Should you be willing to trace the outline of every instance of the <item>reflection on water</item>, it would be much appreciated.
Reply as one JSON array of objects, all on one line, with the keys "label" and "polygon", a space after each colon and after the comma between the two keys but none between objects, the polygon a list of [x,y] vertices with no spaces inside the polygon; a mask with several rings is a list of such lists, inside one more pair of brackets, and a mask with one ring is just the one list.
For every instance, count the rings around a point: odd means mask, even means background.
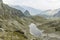
[{"label": "reflection on water", "polygon": [[42,35],[43,34],[43,30],[39,30],[37,27],[34,23],[31,23],[29,26],[30,29],[30,33],[36,37],[38,37]]}]

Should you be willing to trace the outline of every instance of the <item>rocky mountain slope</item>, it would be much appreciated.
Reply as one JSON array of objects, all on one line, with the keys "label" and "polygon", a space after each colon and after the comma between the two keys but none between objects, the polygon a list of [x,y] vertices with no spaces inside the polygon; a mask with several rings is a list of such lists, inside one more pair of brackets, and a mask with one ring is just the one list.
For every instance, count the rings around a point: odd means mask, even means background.
[{"label": "rocky mountain slope", "polygon": [[9,15],[13,16],[13,15],[21,17],[25,15],[19,10],[12,8],[5,4],[3,4],[3,1],[0,6],[1,6],[0,9],[0,13],[1,15],[5,15],[5,13],[8,17]]},{"label": "rocky mountain slope", "polygon": [[[0,34],[0,40],[41,40],[38,38],[37,38],[30,34],[29,29],[29,27],[28,27],[30,23],[34,23],[39,27],[37,28],[45,30],[44,34],[45,33],[53,33],[53,32],[59,34],[60,35],[59,33],[60,29],[59,30],[60,26],[59,28],[60,24],[59,26],[60,22],[60,20],[56,20],[46,19],[42,17],[38,16],[36,16],[26,17],[22,11],[21,13],[21,11],[14,8],[12,8],[5,4],[3,4],[2,0],[0,0],[0,32],[1,36]],[[55,40],[53,39],[58,40],[55,38],[50,38],[50,40]],[[41,38],[43,40],[44,40],[45,36],[43,39]],[[28,11],[28,13],[29,13],[29,12]],[[57,26],[58,26],[58,27],[57,28]],[[52,30],[53,30],[54,31],[52,31]]]},{"label": "rocky mountain slope", "polygon": [[[29,28],[28,25],[32,22],[36,23],[37,21],[39,22],[38,19],[36,19],[36,22],[34,17],[31,17],[29,18],[29,17],[27,17],[23,14],[23,12],[21,12],[20,10],[17,10],[17,9],[10,7],[2,2],[2,0],[0,0],[0,33],[1,35],[0,35],[0,40],[29,40],[33,38],[35,38],[29,33]],[[41,17],[38,17],[36,16],[38,18],[40,19]],[[42,18],[43,19],[43,18]],[[43,21],[43,20],[42,21]]]}]

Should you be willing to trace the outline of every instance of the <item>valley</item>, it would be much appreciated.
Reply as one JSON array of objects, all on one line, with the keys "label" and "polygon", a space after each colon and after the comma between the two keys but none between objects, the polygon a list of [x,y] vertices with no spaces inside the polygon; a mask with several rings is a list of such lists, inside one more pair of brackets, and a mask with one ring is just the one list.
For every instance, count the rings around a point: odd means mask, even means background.
[{"label": "valley", "polygon": [[[44,11],[45,12],[39,11],[39,10],[33,8],[30,8],[30,7],[26,8],[26,10],[24,10],[25,9],[20,7],[21,8],[20,11],[19,8],[12,7],[6,4],[4,4],[2,0],[0,0],[0,33],[1,35],[0,35],[0,40],[60,40],[60,16],[59,15],[60,15],[60,13],[59,13],[60,10],[58,10],[56,11],[56,10],[54,10],[52,11],[52,10],[49,10],[49,11]],[[42,12],[42,13],[57,13],[57,14],[55,14],[54,16],[43,15],[43,14],[40,14],[38,15],[38,14],[37,15],[31,15],[31,13],[35,13],[36,12],[36,13],[39,13]],[[29,9],[31,10],[31,13],[30,13]],[[31,24],[31,26],[29,27],[30,24]],[[32,31],[33,33],[29,32]],[[23,12],[22,10],[24,10]],[[58,19],[56,19],[58,17]],[[32,28],[32,30],[30,28]],[[21,10],[21,9],[23,9]],[[32,10],[34,10],[32,11]],[[32,25],[32,24],[34,24]],[[31,26],[33,26],[31,27]],[[44,30],[42,31],[42,30]],[[42,35],[40,36],[40,35]],[[29,9],[28,8],[29,8]],[[28,10],[27,9],[28,9]],[[52,18],[51,18],[52,17]],[[31,23],[32,23],[32,24]],[[32,34],[33,34],[33,35]],[[37,37],[38,36],[38,37]]]}]

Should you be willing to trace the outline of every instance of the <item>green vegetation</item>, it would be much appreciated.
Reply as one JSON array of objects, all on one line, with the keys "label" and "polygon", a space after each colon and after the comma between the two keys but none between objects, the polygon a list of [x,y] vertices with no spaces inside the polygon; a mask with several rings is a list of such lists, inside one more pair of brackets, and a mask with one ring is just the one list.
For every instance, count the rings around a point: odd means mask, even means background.
[{"label": "green vegetation", "polygon": [[[25,35],[17,32],[5,32],[3,35],[3,33],[2,31],[3,36],[2,34],[2,36],[0,36],[0,39],[5,40],[24,40],[22,39],[27,40],[26,36],[23,36]],[[1,34],[1,31],[0,33]]]}]

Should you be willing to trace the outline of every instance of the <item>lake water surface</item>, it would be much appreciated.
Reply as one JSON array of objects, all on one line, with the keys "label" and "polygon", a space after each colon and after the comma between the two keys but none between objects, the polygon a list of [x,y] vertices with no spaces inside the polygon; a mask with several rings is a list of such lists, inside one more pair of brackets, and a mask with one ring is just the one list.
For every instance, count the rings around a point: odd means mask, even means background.
[{"label": "lake water surface", "polygon": [[38,29],[36,25],[33,23],[32,22],[29,26],[30,30],[30,33],[35,36],[38,37],[42,35],[43,33],[42,34],[43,30]]}]

